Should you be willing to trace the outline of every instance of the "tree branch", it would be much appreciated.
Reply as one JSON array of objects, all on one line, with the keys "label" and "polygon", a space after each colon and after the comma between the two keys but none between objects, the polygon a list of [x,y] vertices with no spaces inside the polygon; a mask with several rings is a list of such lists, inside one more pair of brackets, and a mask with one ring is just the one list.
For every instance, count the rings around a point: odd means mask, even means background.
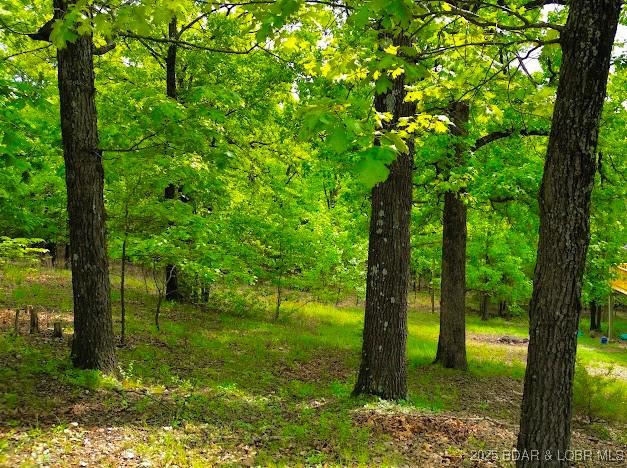
[{"label": "tree branch", "polygon": [[203,50],[211,52],[220,53],[245,55],[251,52],[260,46],[257,44],[253,44],[250,48],[243,50],[225,49],[215,48],[180,40],[167,38],[160,38],[140,35],[130,32],[126,32],[118,34],[123,37],[165,44],[174,44],[184,48]]},{"label": "tree branch", "polygon": [[491,133],[483,136],[476,140],[474,145],[470,148],[473,152],[497,140],[507,138],[514,135],[527,136],[548,136],[551,131],[544,129],[512,129],[497,131]]}]

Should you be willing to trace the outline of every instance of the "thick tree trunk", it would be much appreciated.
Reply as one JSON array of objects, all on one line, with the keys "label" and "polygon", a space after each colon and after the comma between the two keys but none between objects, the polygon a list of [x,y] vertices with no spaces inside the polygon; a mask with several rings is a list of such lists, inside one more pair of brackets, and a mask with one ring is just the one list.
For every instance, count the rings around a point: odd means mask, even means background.
[{"label": "thick tree trunk", "polygon": [[[448,368],[467,369],[465,338],[465,296],[466,284],[465,279],[466,257],[467,227],[467,208],[462,199],[462,191],[450,191],[445,194],[443,220],[443,233],[440,308],[440,327],[438,347],[435,361]],[[452,105],[449,111],[450,117],[454,125],[452,129],[453,135],[462,136],[467,135],[467,126],[469,118],[469,107],[467,103],[460,102]],[[464,146],[459,142],[455,147],[454,165],[460,164],[464,153]]]},{"label": "thick tree trunk", "polygon": [[589,239],[589,207],[596,169],[595,157],[600,117],[605,96],[612,48],[622,0],[572,0],[566,26],[562,33],[563,60],[539,199],[540,209],[540,226],[538,252],[530,311],[530,336],[519,434],[517,447],[521,455],[538,453],[538,459],[524,458],[517,463],[519,467],[569,466],[567,462],[559,459],[569,447],[571,426],[572,383],[574,371],[582,278]]},{"label": "thick tree trunk", "polygon": [[[365,318],[360,368],[353,394],[370,394],[393,400],[405,399],[407,395],[406,343],[407,331],[407,303],[410,263],[410,222],[412,202],[413,141],[408,141],[409,152],[398,156],[391,165],[388,178],[374,187],[372,191],[372,207],[369,234]],[[390,90],[375,97],[375,109],[380,112],[390,112],[393,116],[388,128],[393,127],[400,117],[414,115],[415,104],[403,102],[405,95],[404,76],[395,80]]]},{"label": "thick tree trunk", "polygon": [[[74,308],[74,335],[71,354],[73,363],[76,367],[109,371],[115,368],[114,338],[111,311],[107,253],[105,238],[105,213],[103,193],[104,181],[101,153],[98,148],[98,136],[93,63],[93,44],[91,36],[81,36],[58,51],[58,79],[62,133],[66,176]],[[57,15],[66,11],[71,2],[55,0]]]}]

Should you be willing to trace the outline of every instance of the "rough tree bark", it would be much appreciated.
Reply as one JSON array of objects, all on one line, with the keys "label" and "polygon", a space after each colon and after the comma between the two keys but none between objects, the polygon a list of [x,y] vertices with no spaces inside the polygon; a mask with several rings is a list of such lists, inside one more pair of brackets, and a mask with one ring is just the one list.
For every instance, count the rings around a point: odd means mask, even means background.
[{"label": "rough tree bark", "polygon": [[567,23],[561,37],[563,58],[543,178],[539,195],[540,223],[538,251],[532,299],[530,305],[530,338],[519,434],[517,446],[521,459],[517,467],[569,466],[568,462],[561,459],[570,445],[572,386],[576,351],[582,277],[589,238],[589,209],[596,168],[596,151],[600,117],[606,92],[612,47],[623,0],[571,0]]},{"label": "rough tree bark", "polygon": [[[105,211],[103,194],[104,180],[102,157],[98,144],[97,114],[96,110],[93,59],[93,43],[91,35],[82,35],[58,51],[58,80],[61,122],[66,177],[74,309],[74,333],[71,355],[75,367],[109,371],[115,368],[115,351],[110,299],[109,271],[105,237]],[[54,0],[55,15],[62,16],[73,2]]]},{"label": "rough tree bark", "polygon": [[[168,48],[165,62],[166,64],[166,93],[168,97],[176,101],[178,98],[176,70],[177,64],[177,55],[178,45],[172,42]],[[172,264],[167,264],[165,270],[165,276],[166,280],[165,291],[165,299],[169,301],[181,300],[181,294],[179,290],[178,278],[176,266]],[[172,40],[178,40],[179,36],[176,17],[173,17],[168,26],[168,38]],[[164,194],[164,199],[175,199],[178,191],[174,184],[170,183],[165,189]]]},{"label": "rough tree bark", "polygon": [[[370,222],[365,317],[360,369],[353,394],[370,394],[393,400],[405,399],[407,394],[406,344],[407,330],[407,299],[410,269],[410,223],[412,200],[413,141],[408,141],[409,152],[399,155],[389,167],[390,172],[387,179],[373,187],[371,197],[371,218]],[[389,128],[394,127],[400,117],[411,116],[415,114],[415,104],[403,102],[406,94],[403,75],[395,79],[391,88],[386,92],[375,96],[375,109],[380,112],[390,112],[394,118],[385,125]],[[401,38],[396,45],[403,44],[407,41]]]},{"label": "rough tree bark", "polygon": [[[441,283],[440,316],[440,328],[437,353],[435,361],[448,368],[467,369],[465,338],[465,304],[466,282],[465,278],[466,260],[467,225],[467,208],[462,199],[462,191],[446,191],[444,202]],[[469,118],[469,104],[462,102],[452,104],[449,110],[449,115],[454,125],[452,129],[453,135],[461,137],[467,134],[467,126]],[[465,151],[464,145],[458,142],[455,146],[454,166],[460,164]]]}]

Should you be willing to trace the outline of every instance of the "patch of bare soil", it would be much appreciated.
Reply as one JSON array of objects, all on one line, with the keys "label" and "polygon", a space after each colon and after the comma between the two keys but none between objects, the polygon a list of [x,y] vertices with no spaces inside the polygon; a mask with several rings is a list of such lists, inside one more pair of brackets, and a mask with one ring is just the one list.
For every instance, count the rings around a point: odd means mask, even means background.
[{"label": "patch of bare soil", "polygon": [[323,355],[319,354],[306,362],[298,361],[287,364],[280,364],[275,368],[274,373],[290,380],[298,380],[313,383],[323,381],[343,381],[354,375],[354,369],[348,367],[346,361],[346,357],[340,353],[328,353]]},{"label": "patch of bare soil", "polygon": [[[489,418],[481,417],[473,417],[463,418],[450,415],[428,415],[418,413],[370,409],[356,411],[354,417],[355,424],[369,426],[376,435],[386,435],[390,437],[389,444],[395,450],[401,452],[407,461],[407,466],[434,467],[446,466],[465,467],[514,467],[517,426]],[[572,465],[580,467],[616,466],[624,466],[627,447],[593,438],[574,431],[571,446],[573,451],[567,455],[573,458]]]},{"label": "patch of bare soil", "polygon": [[[508,466],[500,455],[513,447],[514,433],[511,428],[494,421],[483,418],[462,418],[440,415],[429,415],[414,413],[391,412],[376,410],[361,410],[355,413],[354,420],[358,424],[370,427],[375,434],[389,436],[391,445],[415,466],[428,467],[451,466],[471,466],[475,467]],[[480,442],[488,439],[497,441],[489,450],[481,448],[484,444]],[[498,460],[493,460],[492,451],[499,454]]]},{"label": "patch of bare soil", "polygon": [[523,338],[505,335],[500,337],[489,334],[469,334],[469,338],[474,341],[482,343],[486,343],[506,345],[513,346],[528,346],[529,338]]},{"label": "patch of bare soil", "polygon": [[620,379],[627,380],[627,367],[622,366],[614,364],[610,366],[606,365],[598,364],[600,365],[589,366],[587,367],[589,374]]}]

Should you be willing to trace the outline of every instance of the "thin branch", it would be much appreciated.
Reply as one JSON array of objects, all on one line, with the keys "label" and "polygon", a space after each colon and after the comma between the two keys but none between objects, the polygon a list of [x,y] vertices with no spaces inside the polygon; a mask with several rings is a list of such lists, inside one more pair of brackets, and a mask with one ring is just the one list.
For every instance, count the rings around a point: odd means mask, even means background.
[{"label": "thin branch", "polygon": [[[559,31],[563,31],[564,26],[546,22],[540,22],[532,23],[523,16],[507,8],[497,5],[495,6],[522,21],[522,24],[514,25],[500,24],[487,20],[477,13],[458,7],[457,2],[451,1],[446,2],[450,7],[450,11],[438,11],[436,14],[443,16],[461,17],[470,23],[483,28],[492,28],[499,29],[504,31],[517,32],[533,29],[553,29]],[[496,5],[487,4],[492,7]]]},{"label": "thin branch", "polygon": [[33,33],[24,32],[15,30],[10,26],[1,18],[0,19],[0,24],[2,27],[0,29],[4,29],[8,31],[13,34],[19,35],[28,36],[30,37]]},{"label": "thin branch", "polygon": [[565,6],[570,2],[567,0],[533,0],[523,5],[524,9],[530,10],[543,7],[547,5],[560,5]]},{"label": "thin branch", "polygon": [[514,135],[527,136],[549,136],[550,131],[546,129],[522,129],[518,130],[513,128],[508,130],[496,131],[483,136],[476,140],[474,145],[472,146],[471,151],[476,151],[482,147],[497,140],[507,138]]},{"label": "thin branch", "polygon": [[197,23],[203,19],[218,10],[212,9],[211,11],[203,13],[204,14],[200,15],[186,25],[182,26],[178,33],[177,38],[181,39],[180,38],[184,32],[185,32],[191,28]]},{"label": "thin branch", "polygon": [[156,136],[158,136],[159,132],[151,132],[151,133],[143,137],[135,143],[128,148],[123,149],[109,148],[101,148],[100,151],[107,152],[119,152],[117,153],[126,152],[132,152],[154,147],[163,146],[163,143],[161,144],[152,145],[148,147],[141,147],[140,145],[144,142]]},{"label": "thin branch", "polygon": [[120,36],[140,40],[142,40],[165,44],[174,44],[184,48],[188,48],[208,51],[210,52],[232,54],[244,55],[248,54],[260,46],[256,44],[245,50],[239,50],[215,48],[180,40],[165,38],[159,38],[135,34],[131,32],[120,33]]},{"label": "thin branch", "polygon": [[48,44],[48,45],[33,49],[16,53],[0,58],[0,62],[2,62],[18,56],[36,52],[39,51],[44,50],[52,46],[52,44]]},{"label": "thin branch", "polygon": [[109,42],[109,43],[99,47],[95,47],[93,50],[92,54],[96,56],[100,56],[103,55],[116,48],[116,43],[112,42]]}]

